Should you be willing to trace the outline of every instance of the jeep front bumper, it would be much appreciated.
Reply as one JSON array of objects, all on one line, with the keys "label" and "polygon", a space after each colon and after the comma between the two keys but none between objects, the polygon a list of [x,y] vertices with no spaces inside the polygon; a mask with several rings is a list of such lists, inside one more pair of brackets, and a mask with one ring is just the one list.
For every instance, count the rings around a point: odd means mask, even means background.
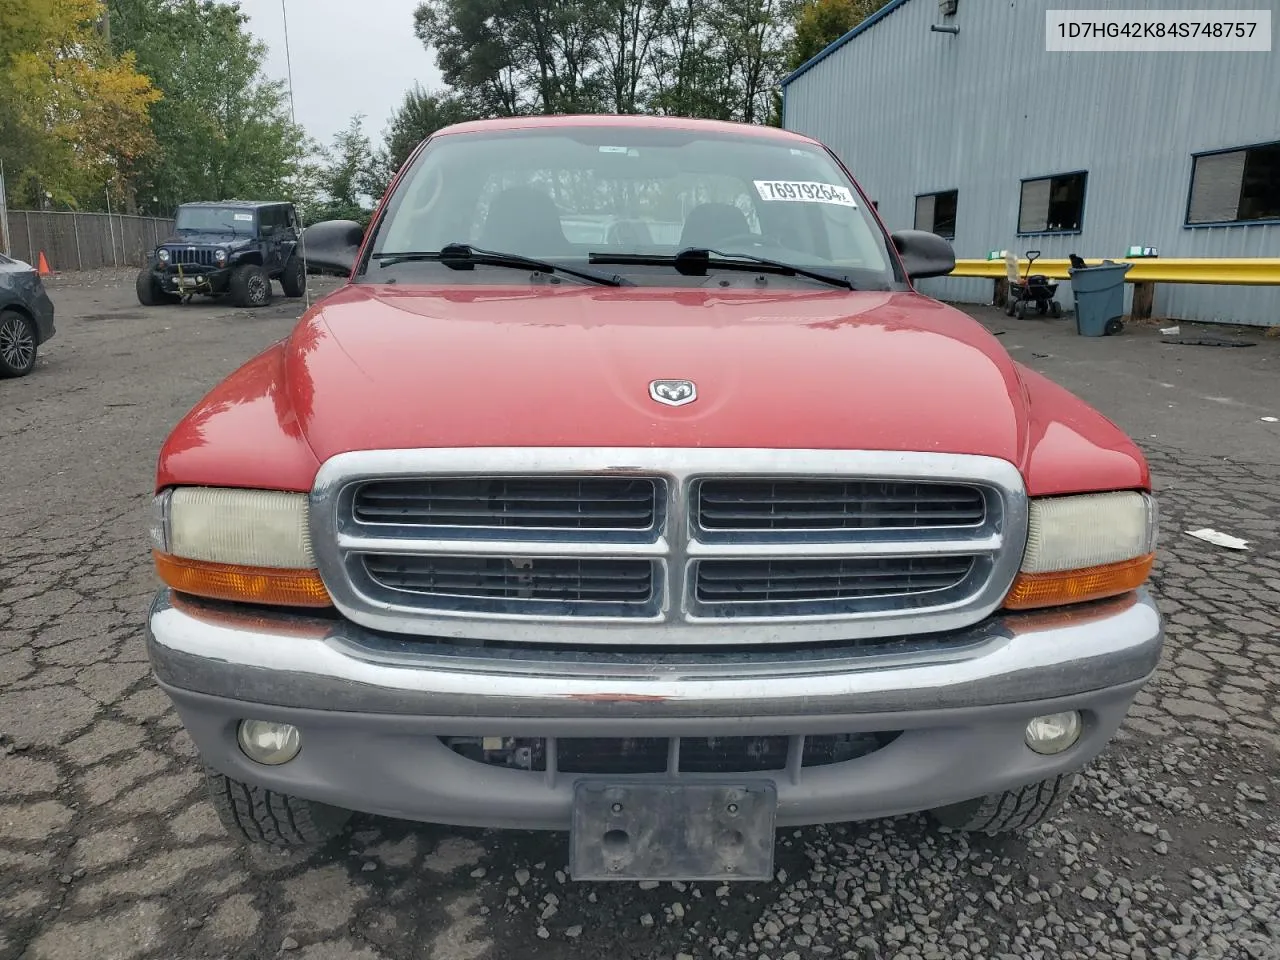
[{"label": "jeep front bumper", "polygon": [[171,264],[154,267],[153,272],[162,290],[167,293],[221,293],[227,291],[232,271],[230,267],[217,267],[195,264],[186,264],[178,265]]},{"label": "jeep front bumper", "polygon": [[[806,652],[625,655],[462,645],[377,634],[341,620],[244,610],[196,602],[163,590],[149,616],[148,651],[156,677],[175,705],[206,763],[235,779],[353,810],[407,819],[471,826],[568,829],[576,774],[559,769],[553,744],[568,738],[640,738],[785,737],[790,746],[784,768],[720,776],[770,778],[777,786],[779,825],[857,820],[927,809],[1026,784],[1079,768],[1099,753],[1119,726],[1133,697],[1156,668],[1163,641],[1161,619],[1147,591],[1078,609],[992,618],[939,646],[934,638],[890,652],[862,653],[831,647]],[[457,753],[442,737],[545,738],[550,760],[538,770],[498,766]],[[237,724],[244,718],[291,723],[302,732],[298,757],[277,767],[250,761],[237,745]],[[1055,756],[1035,754],[1023,741],[1031,717],[1068,710],[1080,711],[1084,729],[1076,745]],[[802,762],[804,738],[863,733],[891,735],[888,744],[855,759],[810,766]],[[665,774],[676,778],[708,775],[682,770],[676,746]]]}]

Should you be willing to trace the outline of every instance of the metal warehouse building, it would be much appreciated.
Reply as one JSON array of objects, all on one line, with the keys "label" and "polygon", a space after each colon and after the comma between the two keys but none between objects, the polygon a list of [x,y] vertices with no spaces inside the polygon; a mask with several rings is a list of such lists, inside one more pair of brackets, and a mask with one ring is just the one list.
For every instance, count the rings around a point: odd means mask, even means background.
[{"label": "metal warehouse building", "polygon": [[[1212,10],[1216,14],[1270,9],[1273,31],[1280,30],[1280,0],[1158,0],[1112,4],[1088,0],[893,0],[783,81],[785,127],[825,141],[849,166],[891,230],[917,227],[949,236],[960,259],[984,259],[992,250],[1040,250],[1044,258],[1123,257],[1132,246],[1154,247],[1161,257],[1280,257],[1280,45],[1273,36],[1271,52],[1046,52],[1046,11],[1075,9]],[[1155,293],[1155,316],[1261,325],[1280,325],[1280,288],[1159,284]],[[947,278],[922,282],[922,291],[956,302],[990,303],[992,280]],[[1072,305],[1069,283],[1058,291],[1065,309]]]}]

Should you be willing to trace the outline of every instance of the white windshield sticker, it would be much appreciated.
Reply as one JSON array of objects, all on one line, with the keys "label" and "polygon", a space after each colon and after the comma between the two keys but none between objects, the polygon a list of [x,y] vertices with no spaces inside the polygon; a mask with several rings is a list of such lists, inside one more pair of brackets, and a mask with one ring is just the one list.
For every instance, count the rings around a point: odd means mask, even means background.
[{"label": "white windshield sticker", "polygon": [[843,186],[818,182],[762,180],[755,180],[754,185],[761,198],[766,201],[784,201],[825,203],[856,207],[856,202],[850,190]]},{"label": "white windshield sticker", "polygon": [[253,218],[252,214],[246,214],[238,213],[233,215],[234,221],[243,221],[252,222]]}]

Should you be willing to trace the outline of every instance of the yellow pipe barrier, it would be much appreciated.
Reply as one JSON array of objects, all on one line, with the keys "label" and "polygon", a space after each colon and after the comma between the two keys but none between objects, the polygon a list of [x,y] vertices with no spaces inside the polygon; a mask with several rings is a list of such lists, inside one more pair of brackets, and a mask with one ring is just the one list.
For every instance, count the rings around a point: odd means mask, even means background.
[{"label": "yellow pipe barrier", "polygon": [[[1132,268],[1124,275],[1127,283],[1183,283],[1237,285],[1280,285],[1280,258],[1188,258],[1184,259],[1138,258],[1113,258],[1115,262],[1132,263]],[[955,268],[949,276],[1000,279],[1008,278],[1005,260],[957,260]],[[1032,268],[1033,273],[1061,280],[1069,280],[1070,261],[1065,259],[1037,259]],[[1029,261],[1020,259],[1018,269],[1019,276],[1026,276]],[[1101,259],[1086,259],[1086,264],[1092,266],[1102,264]]]}]

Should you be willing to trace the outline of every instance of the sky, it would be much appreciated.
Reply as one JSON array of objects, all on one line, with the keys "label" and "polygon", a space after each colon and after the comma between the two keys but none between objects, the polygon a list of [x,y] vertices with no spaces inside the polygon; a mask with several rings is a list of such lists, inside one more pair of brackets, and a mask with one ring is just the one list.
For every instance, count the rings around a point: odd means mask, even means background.
[{"label": "sky", "polygon": [[294,104],[297,119],[314,139],[327,144],[355,113],[365,114],[365,131],[376,146],[394,109],[416,81],[428,90],[442,84],[433,57],[413,34],[413,14],[418,0],[240,0],[241,11],[249,17],[249,30],[270,47],[264,70],[270,79],[288,80],[282,1],[288,16],[289,51],[292,62]]}]

